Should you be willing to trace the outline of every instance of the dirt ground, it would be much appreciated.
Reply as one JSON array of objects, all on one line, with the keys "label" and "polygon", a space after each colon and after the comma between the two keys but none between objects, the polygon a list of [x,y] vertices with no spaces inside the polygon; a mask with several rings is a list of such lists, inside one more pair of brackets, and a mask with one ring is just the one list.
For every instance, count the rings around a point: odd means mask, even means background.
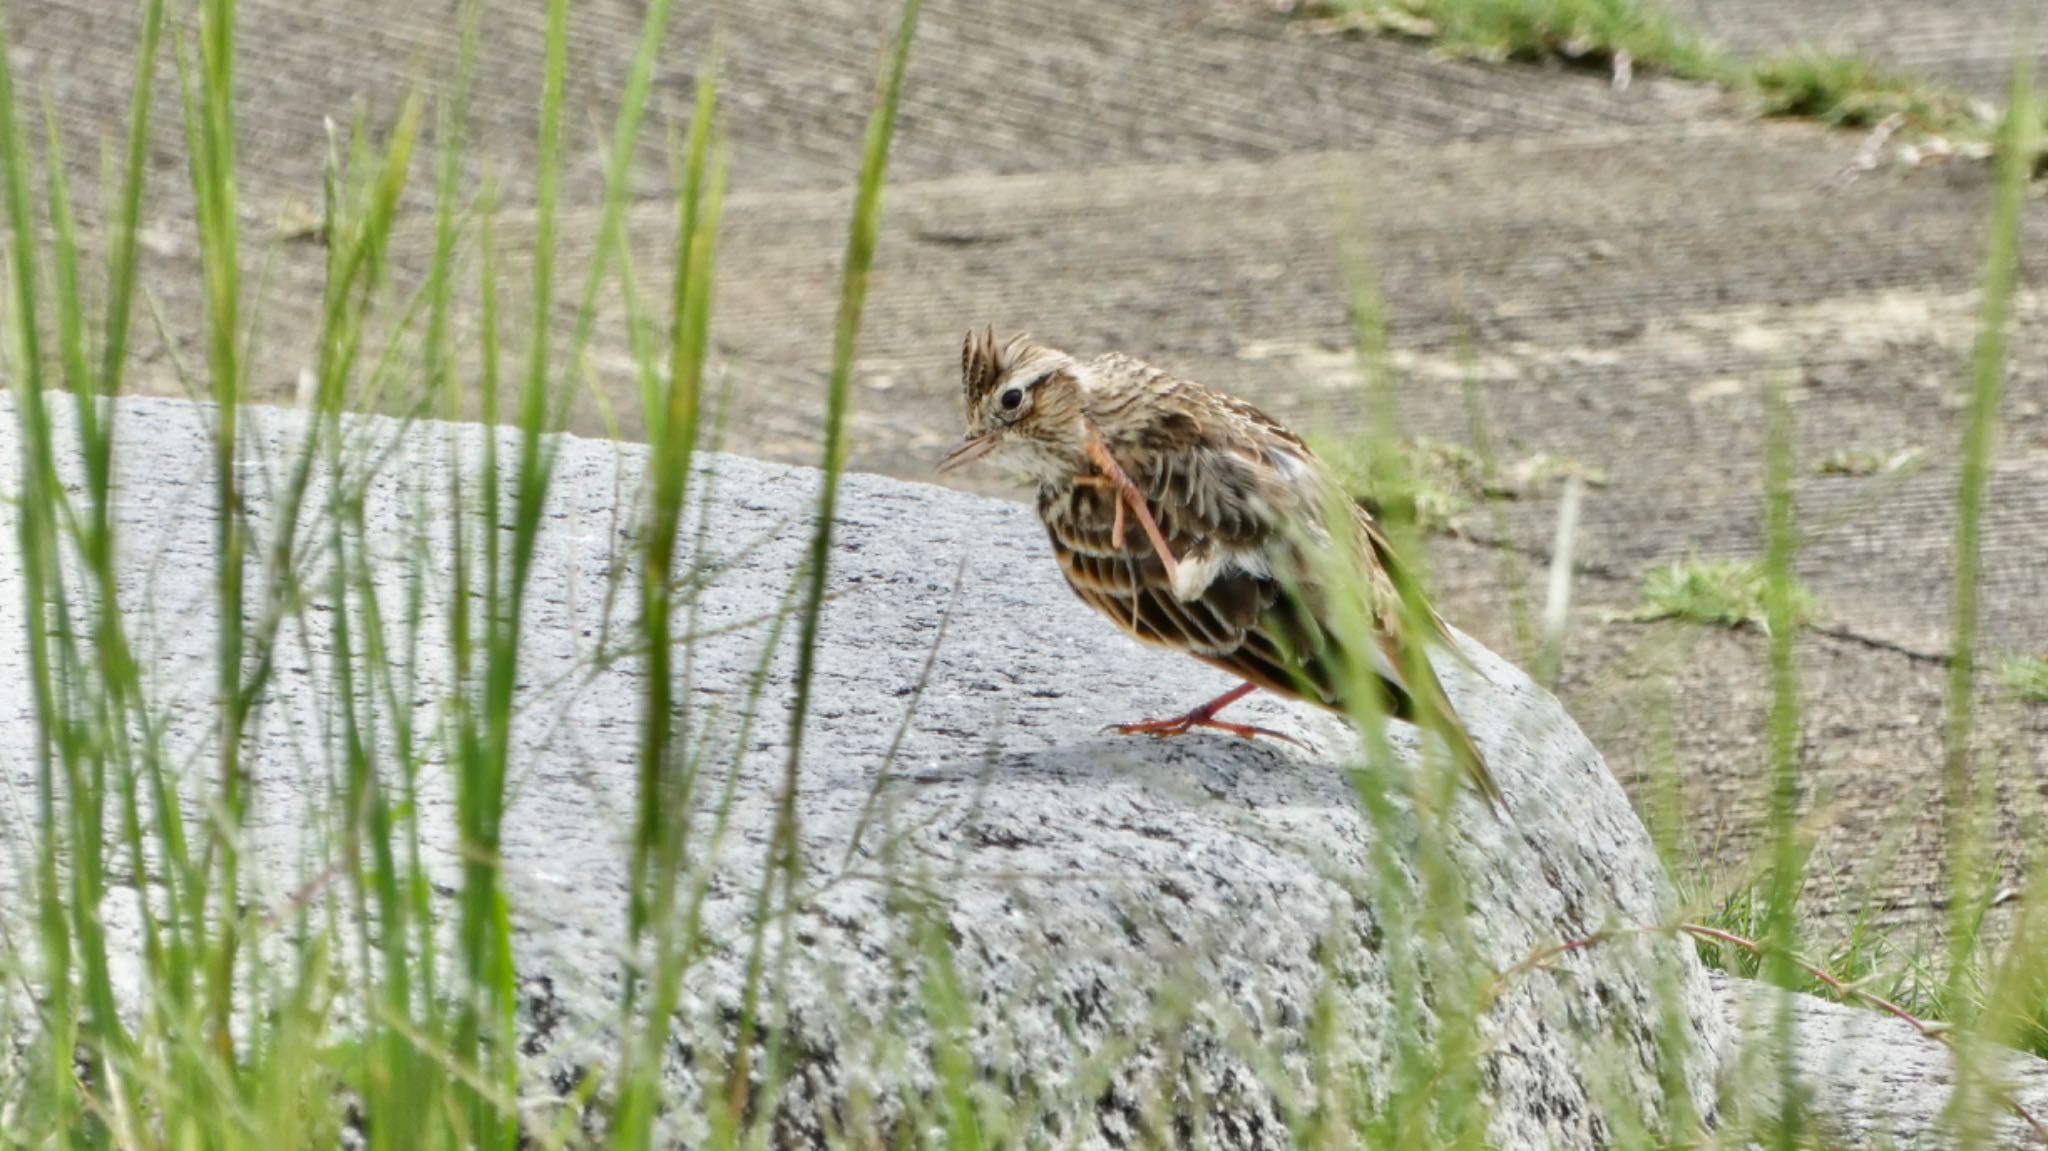
[{"label": "dirt ground", "polygon": [[[1314,35],[1254,0],[932,0],[917,35],[856,384],[852,466],[919,479],[959,429],[957,341],[969,325],[1028,330],[1082,354],[1121,349],[1241,394],[1306,427],[1353,433],[1362,421],[1340,249],[1362,239],[1383,289],[1406,434],[1469,444],[1473,398],[1504,465],[1553,454],[1592,468],[1563,695],[1626,781],[1674,755],[1699,852],[1744,860],[1762,813],[1763,637],[1620,621],[1648,568],[1690,555],[1751,557],[1760,552],[1763,391],[1785,386],[1798,420],[1803,576],[1819,598],[1818,626],[1801,639],[1805,763],[1820,841],[1816,910],[1839,912],[1868,896],[1896,921],[1922,923],[1941,905],[1938,796],[1957,451],[1989,199],[1988,171],[1971,163],[1852,172],[1864,136],[1755,118],[1727,94],[1642,74],[1623,92],[1597,74],[1443,60],[1419,45]],[[641,269],[661,262],[671,216],[663,132],[682,115],[717,28],[732,176],[714,320],[718,362],[736,402],[726,446],[777,460],[815,460],[850,191],[879,52],[896,14],[875,0],[682,4],[658,74],[655,129],[636,161],[631,230]],[[270,262],[254,387],[287,400],[316,330],[321,248],[297,236],[317,201],[325,117],[385,119],[409,84],[446,71],[454,54],[457,0],[306,5],[244,0],[240,36],[242,202],[253,268]],[[1985,654],[2048,650],[2048,299],[2025,268],[1987,530]],[[1674,6],[1737,48],[1813,40],[1995,92],[2012,53],[2004,2],[1691,0]],[[101,0],[33,0],[8,6],[14,60],[31,92],[47,91],[88,188],[98,140],[125,115],[134,13]],[[1555,484],[1455,519],[1428,557],[1446,616],[1513,656],[1515,598],[1540,597],[1558,510]],[[499,237],[516,274],[529,238],[541,26],[537,5],[502,5],[484,36],[470,168],[500,188]],[[593,0],[576,6],[565,239],[572,268],[595,233],[600,138],[638,33],[639,2]],[[148,275],[174,331],[196,316],[197,280],[170,81],[159,91]],[[2003,846],[2024,852],[2048,791],[2048,711],[1989,695],[1984,765],[1998,773]],[[577,429],[635,434],[630,366],[616,325],[601,329],[592,364],[607,405],[583,404]],[[146,339],[139,386],[175,395],[200,346],[180,336],[170,350]],[[1916,452],[1917,471],[1863,476],[1820,474],[1826,457]],[[416,212],[395,247],[400,265],[418,269],[428,245]],[[2048,214],[2036,196],[2027,224],[2039,236]],[[990,476],[963,482],[1018,496]]]}]

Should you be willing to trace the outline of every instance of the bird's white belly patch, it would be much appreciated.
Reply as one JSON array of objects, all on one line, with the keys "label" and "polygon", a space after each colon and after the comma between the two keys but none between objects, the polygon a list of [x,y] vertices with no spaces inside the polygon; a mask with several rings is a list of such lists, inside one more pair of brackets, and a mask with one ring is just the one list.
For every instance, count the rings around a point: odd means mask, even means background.
[{"label": "bird's white belly patch", "polygon": [[1213,548],[1181,558],[1172,577],[1171,590],[1175,598],[1182,602],[1189,602],[1202,596],[1218,577],[1232,571],[1240,571],[1258,578],[1270,578],[1270,567],[1262,552],[1221,548]]}]

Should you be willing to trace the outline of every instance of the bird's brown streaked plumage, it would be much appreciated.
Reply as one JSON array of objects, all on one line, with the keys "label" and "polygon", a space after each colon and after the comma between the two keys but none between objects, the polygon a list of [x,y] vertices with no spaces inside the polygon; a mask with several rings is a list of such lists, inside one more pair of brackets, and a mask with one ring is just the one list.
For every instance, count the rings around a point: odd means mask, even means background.
[{"label": "bird's brown streaked plumage", "polygon": [[[1432,632],[1421,639],[1456,650],[1446,627],[1432,610],[1403,611],[1391,548],[1366,511],[1338,494],[1323,465],[1299,437],[1253,405],[1114,353],[1084,362],[1020,335],[1001,345],[989,329],[968,335],[961,358],[970,434],[941,464],[942,468],[985,456],[1038,482],[1037,507],[1067,582],[1079,597],[1140,641],[1188,652],[1261,688],[1336,710],[1343,709],[1342,608],[1368,607],[1378,651],[1363,654],[1379,675],[1388,714],[1413,722],[1433,715],[1454,754],[1490,802],[1500,804],[1499,789],[1425,659],[1412,659],[1408,619],[1421,618]],[[1124,729],[1170,733],[1205,724],[1249,734],[1260,730],[1213,720],[1213,714],[1245,688],[1175,720],[1124,725]],[[1355,571],[1372,588],[1366,606],[1330,602],[1331,558]],[[1331,547],[1327,510],[1346,508],[1348,533]]]}]

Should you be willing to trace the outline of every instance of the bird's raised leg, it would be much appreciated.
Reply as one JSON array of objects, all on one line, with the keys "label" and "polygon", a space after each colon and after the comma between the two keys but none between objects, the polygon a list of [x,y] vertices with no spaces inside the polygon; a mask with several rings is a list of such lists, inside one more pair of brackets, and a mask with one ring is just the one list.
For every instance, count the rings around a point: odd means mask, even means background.
[{"label": "bird's raised leg", "polygon": [[1146,503],[1143,494],[1117,463],[1092,427],[1086,442],[1086,453],[1120,494],[1117,512],[1118,522],[1113,526],[1120,541],[1122,512],[1126,504],[1141,527],[1159,558],[1170,581],[1174,579],[1178,565]]},{"label": "bird's raised leg", "polygon": [[1109,726],[1121,734],[1146,734],[1161,738],[1180,735],[1199,727],[1225,731],[1247,739],[1260,735],[1269,736],[1306,748],[1300,740],[1272,729],[1218,720],[1214,716],[1227,706],[1257,689],[1257,685],[1246,682],[1186,713],[1172,718],[1147,720]]},{"label": "bird's raised leg", "polygon": [[[1126,507],[1123,491],[1111,477],[1104,475],[1077,476],[1074,482],[1078,485],[1112,489],[1115,501],[1111,537],[1112,545],[1120,551],[1124,549],[1124,531]],[[1141,598],[1134,594],[1131,598],[1131,613],[1129,630],[1136,633],[1140,626],[1139,617]],[[1123,557],[1132,588],[1137,588],[1138,580],[1129,552],[1124,552]]]},{"label": "bird's raised leg", "polygon": [[1105,475],[1084,475],[1075,477],[1074,483],[1078,486],[1086,486],[1098,488],[1107,488],[1117,494],[1114,508],[1111,540],[1113,545],[1119,549],[1123,548],[1126,508],[1122,489],[1115,480]]}]

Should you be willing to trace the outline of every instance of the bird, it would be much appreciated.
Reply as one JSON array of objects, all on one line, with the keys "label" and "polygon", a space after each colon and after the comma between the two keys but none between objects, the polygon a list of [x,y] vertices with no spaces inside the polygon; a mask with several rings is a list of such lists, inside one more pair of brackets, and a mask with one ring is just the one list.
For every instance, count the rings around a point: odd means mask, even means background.
[{"label": "bird", "polygon": [[[1459,653],[1444,621],[1407,582],[1387,538],[1368,510],[1349,497],[1302,438],[1252,404],[1117,352],[1084,361],[1022,333],[999,344],[991,326],[965,338],[961,358],[967,433],[937,463],[943,473],[980,460],[1037,483],[1037,510],[1068,586],[1079,598],[1142,643],[1182,651],[1244,680],[1241,685],[1179,716],[1110,725],[1120,733],[1174,736],[1205,727],[1249,738],[1284,734],[1216,718],[1224,708],[1258,689],[1344,713],[1350,669],[1370,667],[1386,715],[1437,730],[1461,768],[1497,812],[1505,802],[1486,762],[1417,643]],[[1343,646],[1362,629],[1372,633],[1369,651],[1352,653]],[[1332,576],[1348,565],[1359,578]]]}]

